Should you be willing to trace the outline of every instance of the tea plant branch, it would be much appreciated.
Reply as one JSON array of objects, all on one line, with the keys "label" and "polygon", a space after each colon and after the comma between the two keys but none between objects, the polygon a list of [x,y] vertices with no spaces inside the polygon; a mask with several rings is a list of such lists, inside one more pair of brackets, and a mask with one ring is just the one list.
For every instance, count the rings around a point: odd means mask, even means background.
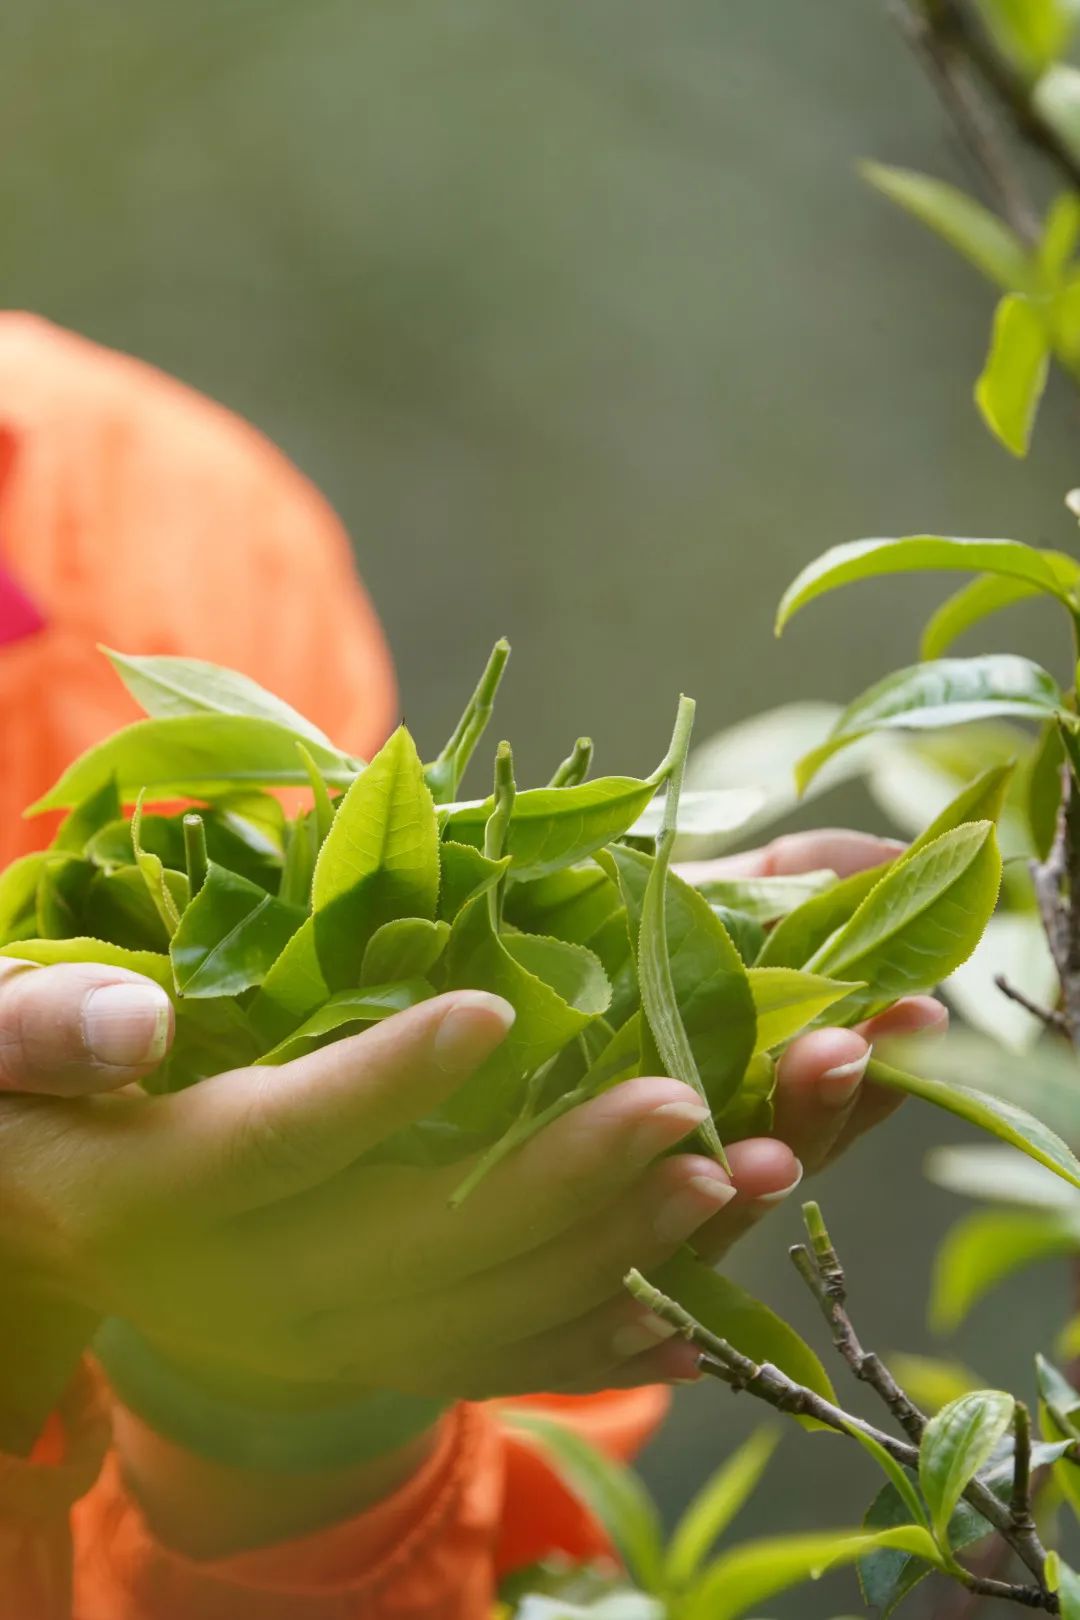
[{"label": "tea plant branch", "polygon": [[1060,1011],[1044,1007],[1033,1001],[1022,991],[1010,982],[1004,974],[997,974],[994,978],[995,987],[1009,999],[1020,1006],[1044,1025],[1051,1032],[1068,1036],[1069,1028],[1066,1018]]},{"label": "tea plant branch", "polygon": [[869,1385],[882,1400],[909,1438],[919,1444],[928,1419],[910,1400],[879,1357],[863,1348],[846,1309],[847,1291],[846,1278],[817,1202],[808,1202],[802,1209],[811,1248],[796,1244],[789,1252],[797,1270],[816,1300],[832,1333],[834,1345],[857,1379]]},{"label": "tea plant branch", "polygon": [[[698,1322],[687,1310],[648,1282],[637,1270],[630,1271],[624,1284],[635,1299],[675,1328],[701,1351],[701,1370],[727,1384],[735,1393],[745,1391],[781,1412],[810,1419],[849,1437],[853,1429],[877,1442],[894,1459],[909,1470],[918,1471],[918,1447],[868,1423],[791,1378],[771,1363],[757,1363]],[[966,1500],[996,1529],[1040,1580],[1046,1553],[1032,1551],[1031,1542],[1016,1535],[1010,1510],[984,1481],[976,1477],[963,1493]],[[1056,1597],[1042,1588],[1020,1587],[1003,1592],[1000,1583],[983,1595],[1011,1596],[1012,1600],[1058,1613]]]},{"label": "tea plant branch", "polygon": [[592,761],[593,749],[592,738],[580,737],[576,740],[572,753],[558,766],[548,785],[553,788],[575,786],[582,782],[586,777]]},{"label": "tea plant branch", "polygon": [[924,6],[909,0],[885,0],[896,26],[923,66],[964,145],[982,175],[988,191],[1017,235],[1030,245],[1039,239],[1039,222],[1021,178],[972,79],[961,44],[968,34],[944,23],[944,14],[955,9],[943,0],[932,0]]},{"label": "tea plant branch", "polygon": [[929,0],[926,11],[930,26],[938,39],[947,41],[967,62],[1006,113],[1020,138],[1048,159],[1072,188],[1080,190],[1080,162],[1053,125],[1043,115],[1035,103],[1029,83],[997,50],[981,25],[973,16],[966,0]]}]

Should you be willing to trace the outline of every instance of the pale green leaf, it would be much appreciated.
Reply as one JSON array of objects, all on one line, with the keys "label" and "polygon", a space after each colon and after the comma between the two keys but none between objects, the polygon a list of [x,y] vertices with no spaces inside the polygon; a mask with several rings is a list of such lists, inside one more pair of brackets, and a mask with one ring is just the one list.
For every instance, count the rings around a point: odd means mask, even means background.
[{"label": "pale green leaf", "polygon": [[1063,1212],[978,1212],[960,1219],[948,1232],[936,1255],[929,1305],[930,1326],[937,1333],[953,1332],[982,1298],[1012,1274],[1037,1261],[1080,1252],[1080,1209],[1071,1214]]},{"label": "pale green leaf", "polygon": [[1032,270],[1029,256],[1020,238],[993,213],[962,191],[940,180],[909,170],[864,161],[860,166],[861,175],[875,188],[937,234],[983,274],[1005,291],[1024,289],[1032,283]]},{"label": "pale green leaf", "polygon": [[500,1409],[502,1422],[528,1436],[549,1456],[567,1485],[604,1527],[634,1578],[648,1593],[660,1590],[663,1557],[661,1524],[657,1510],[633,1470],[596,1449],[568,1426],[534,1408],[511,1405]]},{"label": "pale green leaf", "polygon": [[930,1420],[922,1437],[919,1456],[919,1478],[923,1494],[930,1510],[936,1535],[944,1546],[950,1519],[968,1484],[990,1459],[1012,1423],[1015,1401],[1011,1395],[1001,1391],[984,1390],[970,1393],[947,1405]]},{"label": "pale green leaf", "polygon": [[1010,654],[993,654],[965,659],[939,659],[893,672],[855,699],[839,718],[828,740],[802,758],[796,769],[797,784],[804,789],[824,763],[839,751],[864,737],[883,730],[921,730],[966,724],[994,717],[1043,721],[1063,711],[1063,697],[1057,684],[1046,671],[1026,658]]},{"label": "pale green leaf", "polygon": [[747,969],[757,1017],[756,1053],[768,1051],[787,1041],[832,1006],[864,987],[854,983],[837,981],[817,974],[784,967],[767,966]]},{"label": "pale green leaf", "polygon": [[1010,539],[962,538],[921,535],[896,538],[871,538],[841,544],[827,550],[804,568],[784,593],[777,613],[776,628],[778,634],[798,611],[817,597],[850,583],[882,576],[919,571],[959,571],[985,573],[1022,580],[1066,602],[1080,584],[1080,563],[1066,554],[1038,549]]},{"label": "pale green leaf", "polygon": [[209,715],[221,715],[270,721],[334,753],[336,749],[324,732],[279,698],[239,672],[198,659],[133,656],[102,648],[126,687],[148,716],[158,718]]},{"label": "pale green leaf", "polygon": [[277,1066],[307,1054],[332,1034],[340,1038],[342,1031],[353,1025],[361,1026],[377,1022],[418,1005],[435,994],[431,986],[420,980],[369,986],[362,989],[341,992],[333,996],[294,1032],[256,1061],[261,1064]]},{"label": "pale green leaf", "polygon": [[927,622],[920,641],[920,656],[924,661],[943,657],[962,634],[991,615],[1017,603],[1045,593],[1042,585],[1022,579],[987,573],[967,583],[943,602]]},{"label": "pale green leaf", "polygon": [[442,954],[449,937],[450,925],[443,921],[433,922],[425,918],[402,917],[384,924],[373,933],[365,949],[360,974],[361,986],[386,984],[405,979],[426,978]]},{"label": "pale green leaf", "polygon": [[716,1471],[695,1496],[673,1532],[667,1554],[664,1577],[665,1585],[679,1590],[690,1584],[714,1545],[755,1490],[780,1438],[777,1430],[764,1428],[758,1430]]},{"label": "pale green leaf", "polygon": [[993,1144],[963,1144],[934,1149],[926,1156],[925,1173],[931,1182],[963,1197],[1059,1213],[1071,1211],[1080,1215],[1080,1201],[1074,1191],[1048,1170],[1010,1147]]},{"label": "pale green leaf", "polygon": [[1017,457],[1026,456],[1036,414],[1047,380],[1050,355],[1050,341],[1045,317],[1027,298],[1009,295],[1000,302],[995,313],[990,348],[984,368],[975,385],[975,400],[988,426],[998,439]]}]

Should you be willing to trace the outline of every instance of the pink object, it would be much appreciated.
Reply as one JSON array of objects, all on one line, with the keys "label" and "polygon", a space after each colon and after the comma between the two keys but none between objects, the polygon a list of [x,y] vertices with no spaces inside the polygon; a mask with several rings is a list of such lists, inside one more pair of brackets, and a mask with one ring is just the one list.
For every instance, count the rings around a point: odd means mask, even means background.
[{"label": "pink object", "polygon": [[39,609],[7,568],[0,562],[0,647],[28,637],[44,627],[45,621]]}]

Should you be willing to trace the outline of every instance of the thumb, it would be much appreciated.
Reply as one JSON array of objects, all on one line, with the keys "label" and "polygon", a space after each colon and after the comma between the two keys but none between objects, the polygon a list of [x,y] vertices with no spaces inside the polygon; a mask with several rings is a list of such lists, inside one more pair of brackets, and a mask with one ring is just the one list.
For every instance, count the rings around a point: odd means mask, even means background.
[{"label": "thumb", "polygon": [[161,1062],[172,1039],[172,1005],[166,992],[151,980],[128,970],[91,964],[38,965],[14,959],[0,960],[0,1090],[68,1096],[111,1090],[145,1076]]},{"label": "thumb", "polygon": [[470,1076],[504,1039],[516,1017],[513,1007],[501,997],[480,991],[459,991],[436,997],[374,1026],[279,1067],[255,1067],[215,1077],[168,1099],[157,1113],[158,1124],[180,1157],[175,1166],[188,1191],[197,1182],[201,1205],[229,1213],[280,1200],[330,1179],[403,1127],[425,1117]]}]

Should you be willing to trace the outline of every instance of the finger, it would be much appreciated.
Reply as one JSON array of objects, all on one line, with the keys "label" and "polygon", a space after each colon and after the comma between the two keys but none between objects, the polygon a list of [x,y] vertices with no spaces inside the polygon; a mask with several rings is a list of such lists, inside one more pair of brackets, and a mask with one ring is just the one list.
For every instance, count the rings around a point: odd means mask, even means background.
[{"label": "finger", "polygon": [[668,1324],[622,1292],[577,1320],[513,1345],[481,1348],[468,1359],[439,1367],[440,1393],[450,1398],[476,1400],[564,1389],[568,1386],[597,1389],[611,1387],[625,1369],[632,1368],[634,1381],[640,1381],[643,1358],[669,1345],[664,1377],[693,1376],[699,1353]]},{"label": "finger", "polygon": [[164,1059],[173,1035],[173,1007],[165,991],[150,979],[124,969],[92,964],[60,964],[44,967],[14,959],[0,961],[0,1090],[70,1096],[112,1090],[150,1073]]},{"label": "finger", "polygon": [[906,848],[898,841],[844,829],[818,829],[781,836],[759,849],[710,861],[683,863],[677,870],[691,882],[727,878],[798,875],[809,871],[830,870],[841,878],[892,860]]},{"label": "finger", "polygon": [[335,1176],[389,1136],[429,1114],[470,1076],[504,1039],[514,1019],[514,1009],[503,998],[478,991],[460,991],[434,998],[362,1032],[279,1067],[255,1067],[218,1076],[162,1102],[153,1119],[161,1140],[172,1145],[171,1176],[199,1189],[203,1209],[232,1213],[288,1197]]},{"label": "finger", "polygon": [[[639,1078],[626,1082],[565,1114],[491,1171],[458,1210],[448,1209],[449,1200],[470,1166],[460,1163],[435,1171],[392,1165],[360,1167],[298,1199],[258,1211],[252,1218],[262,1241],[279,1254],[282,1268],[293,1267],[309,1300],[323,1302],[339,1288],[342,1268],[364,1257],[366,1287],[383,1299],[394,1299],[446,1286],[532,1251],[612,1203],[659,1157],[689,1135],[709,1114],[690,1087],[672,1080]],[[368,1234],[380,1231],[380,1244],[371,1246]],[[341,1233],[339,1241],[327,1244],[327,1233]]]},{"label": "finger", "polygon": [[774,1133],[788,1145],[810,1171],[817,1169],[827,1156],[841,1132],[863,1080],[871,1053],[868,1041],[853,1029],[829,1028],[811,1031],[791,1043],[778,1062],[774,1103]]},{"label": "finger", "polygon": [[[949,1022],[949,1010],[932,996],[919,996],[906,999],[858,1027],[866,1039],[875,1040],[917,1034],[929,1038],[946,1033]],[[824,1161],[825,1166],[830,1164],[862,1136],[888,1119],[904,1102],[904,1094],[867,1082],[860,1087],[853,1107],[848,1110],[842,1127]]]},{"label": "finger", "polygon": [[734,1195],[731,1182],[716,1161],[691,1154],[664,1159],[600,1217],[583,1223],[526,1257],[468,1279],[450,1289],[383,1306],[381,1302],[326,1315],[314,1326],[332,1355],[335,1343],[354,1356],[356,1344],[368,1345],[363,1364],[344,1363],[344,1375],[353,1378],[430,1378],[430,1344],[438,1343],[441,1357],[461,1361],[492,1342],[515,1343],[576,1319],[617,1293],[631,1264],[647,1269],[664,1261]]},{"label": "finger", "polygon": [[731,1145],[726,1150],[737,1195],[694,1236],[693,1248],[703,1258],[713,1263],[726,1254],[736,1241],[770,1211],[784,1203],[798,1188],[803,1176],[803,1166],[788,1144],[772,1137],[748,1139]]}]

